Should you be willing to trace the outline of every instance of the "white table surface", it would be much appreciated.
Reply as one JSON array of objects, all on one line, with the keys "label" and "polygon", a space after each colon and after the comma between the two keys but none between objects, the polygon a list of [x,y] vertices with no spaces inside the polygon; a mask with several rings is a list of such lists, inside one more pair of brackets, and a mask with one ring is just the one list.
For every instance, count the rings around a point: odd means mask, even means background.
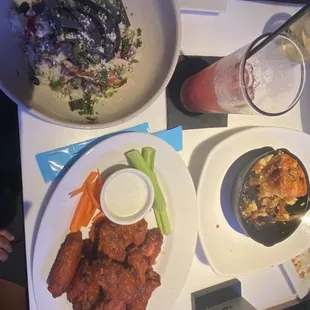
[{"label": "white table surface", "polygon": [[[35,159],[35,154],[94,137],[144,122],[148,122],[152,131],[164,130],[166,126],[166,102],[165,97],[163,93],[151,108],[138,117],[120,126],[105,130],[84,131],[75,129],[64,128],[49,124],[33,117],[20,108],[19,114],[24,203],[26,243],[30,305],[31,310],[37,309],[35,304],[31,280],[31,256],[35,233],[47,202],[55,186],[45,184],[41,175]],[[182,53],[189,54],[220,56],[225,55],[248,43],[261,33],[268,19],[276,13],[285,13],[294,14],[299,7],[264,4],[245,1],[229,0],[226,12],[219,15],[182,15],[183,30]],[[305,93],[300,105],[284,116],[273,118],[254,116],[230,115],[228,121],[228,128],[201,129],[184,131],[184,149],[180,154],[188,165],[195,183],[197,182],[203,161],[210,148],[219,141],[245,126],[273,126],[286,127],[310,132],[310,123],[305,115],[310,115],[310,104],[307,111],[306,98],[310,98],[310,94]],[[265,309],[295,299],[297,295],[290,288],[278,267],[273,267],[256,273],[240,277],[242,284],[243,296],[258,309]],[[207,264],[198,244],[197,249],[188,279],[180,296],[172,310],[191,310],[191,293],[227,280],[215,274]]]}]

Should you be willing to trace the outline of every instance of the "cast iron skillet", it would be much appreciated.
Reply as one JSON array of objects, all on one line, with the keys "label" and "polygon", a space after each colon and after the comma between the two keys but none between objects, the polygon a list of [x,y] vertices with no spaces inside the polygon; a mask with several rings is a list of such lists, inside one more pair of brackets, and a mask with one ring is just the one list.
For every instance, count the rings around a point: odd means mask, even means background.
[{"label": "cast iron skillet", "polygon": [[295,204],[289,207],[290,214],[297,214],[301,215],[297,219],[287,222],[278,222],[272,223],[270,218],[266,217],[265,225],[261,226],[262,227],[255,225],[251,219],[244,219],[241,214],[240,204],[243,186],[249,177],[252,169],[256,163],[264,157],[271,154],[276,154],[280,152],[283,152],[289,155],[298,161],[305,174],[308,190],[309,188],[309,179],[307,171],[300,159],[285,149],[281,149],[275,150],[270,147],[264,147],[264,148],[251,151],[245,155],[245,160],[244,165],[235,180],[231,195],[231,200],[234,213],[240,226],[244,230],[245,234],[257,242],[262,244],[267,247],[270,247],[278,243],[283,241],[293,234],[300,224],[304,215],[305,215],[310,208],[309,199],[309,189],[307,195],[300,198],[298,200]]}]

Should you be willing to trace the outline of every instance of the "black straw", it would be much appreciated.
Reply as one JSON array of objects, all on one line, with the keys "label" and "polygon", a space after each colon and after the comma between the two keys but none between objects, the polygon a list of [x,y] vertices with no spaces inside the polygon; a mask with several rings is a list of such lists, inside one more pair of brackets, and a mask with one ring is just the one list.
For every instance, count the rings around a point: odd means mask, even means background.
[{"label": "black straw", "polygon": [[287,29],[300,18],[309,11],[310,7],[310,2],[303,7],[295,14],[290,18],[282,25],[277,29],[273,32],[268,35],[264,40],[251,50],[248,56],[248,58],[252,57],[255,54],[273,40],[280,34]]}]

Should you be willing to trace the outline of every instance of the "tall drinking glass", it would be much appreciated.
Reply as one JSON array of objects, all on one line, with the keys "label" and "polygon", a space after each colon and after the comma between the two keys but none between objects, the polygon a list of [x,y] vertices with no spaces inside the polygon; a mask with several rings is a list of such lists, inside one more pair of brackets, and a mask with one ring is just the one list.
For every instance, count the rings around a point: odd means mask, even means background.
[{"label": "tall drinking glass", "polygon": [[[221,113],[244,114],[261,114],[271,116],[275,116],[283,114],[287,112],[293,108],[299,100],[304,87],[306,70],[303,55],[300,49],[294,41],[285,35],[280,35],[251,57],[249,57],[251,50],[269,34],[264,34],[251,43],[243,47],[198,73],[189,78],[183,85],[181,91],[181,100],[186,109],[192,112],[201,113]],[[295,60],[290,60],[285,51],[285,48],[288,44],[295,49]]]}]

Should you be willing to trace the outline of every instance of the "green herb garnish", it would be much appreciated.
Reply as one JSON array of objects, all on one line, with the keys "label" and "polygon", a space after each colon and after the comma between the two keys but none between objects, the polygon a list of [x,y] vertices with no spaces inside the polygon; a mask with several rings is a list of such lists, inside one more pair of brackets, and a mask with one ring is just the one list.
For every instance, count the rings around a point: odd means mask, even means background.
[{"label": "green herb garnish", "polygon": [[134,45],[136,48],[140,48],[142,46],[142,42],[140,38],[138,38],[135,43]]},{"label": "green herb garnish", "polygon": [[98,99],[92,99],[90,94],[87,93],[86,92],[81,100],[80,98],[82,105],[81,109],[78,112],[79,115],[94,115],[94,106],[98,101]]},{"label": "green herb garnish", "polygon": [[89,66],[90,62],[84,54],[81,48],[78,44],[75,44],[72,48],[72,54],[75,59],[85,68],[87,69]]},{"label": "green herb garnish", "polygon": [[121,42],[122,44],[121,49],[121,53],[127,55],[129,52],[131,47],[131,43],[129,38],[123,38]]},{"label": "green herb garnish", "polygon": [[141,28],[138,28],[137,31],[137,35],[139,38],[142,34],[142,32]]},{"label": "green herb garnish", "polygon": [[59,91],[63,88],[64,84],[63,83],[63,79],[61,78],[57,79],[51,79],[49,84],[50,88],[54,91]]},{"label": "green herb garnish", "polygon": [[92,123],[96,123],[98,119],[97,117],[91,117],[87,116],[86,119]]},{"label": "green herb garnish", "polygon": [[90,62],[86,57],[86,56],[81,53],[81,55],[80,53],[77,59],[78,59],[78,60],[82,65],[85,69],[88,69]]},{"label": "green herb garnish", "polygon": [[105,98],[109,98],[113,96],[115,92],[113,87],[108,87],[104,92],[104,96]]},{"label": "green herb garnish", "polygon": [[124,69],[121,67],[117,67],[115,70],[115,74],[118,79],[122,79],[123,73],[124,73]]},{"label": "green herb garnish", "polygon": [[73,45],[72,50],[72,55],[76,58],[78,58],[79,54],[80,54],[81,50],[78,44],[74,44],[76,45]]},{"label": "green herb garnish", "polygon": [[102,70],[100,72],[100,76],[101,80],[105,82],[106,80],[107,82],[108,76],[108,71],[106,67],[104,66],[102,66]]}]

